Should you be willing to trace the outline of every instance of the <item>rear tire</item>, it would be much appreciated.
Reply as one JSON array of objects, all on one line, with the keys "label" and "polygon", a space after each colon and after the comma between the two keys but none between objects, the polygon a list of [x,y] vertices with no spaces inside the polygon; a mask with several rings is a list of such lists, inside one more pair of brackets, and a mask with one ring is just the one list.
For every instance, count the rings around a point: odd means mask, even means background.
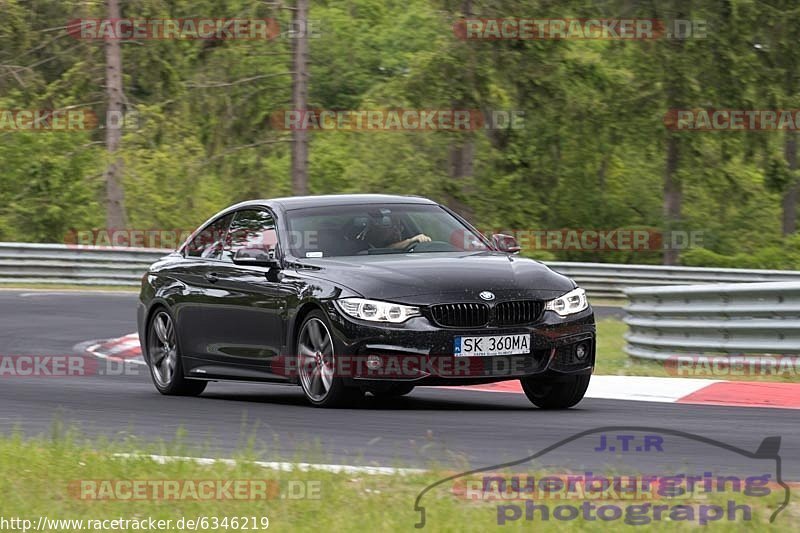
[{"label": "rear tire", "polygon": [[178,343],[174,319],[167,309],[159,309],[152,317],[148,326],[145,345],[145,353],[147,365],[150,370],[151,377],[156,388],[163,395],[196,396],[202,393],[208,385],[206,381],[191,380],[184,377],[181,353]]},{"label": "rear tire", "polygon": [[583,399],[589,384],[591,375],[584,375],[566,376],[559,378],[546,379],[530,377],[520,379],[523,390],[528,399],[536,406],[543,409],[566,409],[574,406]]},{"label": "rear tire", "polygon": [[306,316],[300,328],[296,342],[298,362],[298,371],[300,384],[307,399],[312,405],[320,407],[338,407],[349,406],[358,402],[364,397],[361,388],[345,386],[343,378],[336,376],[335,348],[330,326],[326,317],[320,310],[314,310]]}]

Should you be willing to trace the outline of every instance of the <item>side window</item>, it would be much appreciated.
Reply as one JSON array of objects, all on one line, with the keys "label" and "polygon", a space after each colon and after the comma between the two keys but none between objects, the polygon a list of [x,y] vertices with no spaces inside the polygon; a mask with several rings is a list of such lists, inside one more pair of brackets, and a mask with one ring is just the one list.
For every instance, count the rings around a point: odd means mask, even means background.
[{"label": "side window", "polygon": [[270,255],[274,254],[277,243],[277,236],[274,220],[270,213],[264,210],[250,209],[236,212],[227,237],[222,257],[224,261],[231,261],[239,249],[246,249],[256,252],[264,252]]},{"label": "side window", "polygon": [[187,246],[185,252],[186,257],[199,257],[209,259],[219,259],[219,256],[222,251],[226,233],[233,217],[233,214],[228,214],[213,222],[200,231]]}]

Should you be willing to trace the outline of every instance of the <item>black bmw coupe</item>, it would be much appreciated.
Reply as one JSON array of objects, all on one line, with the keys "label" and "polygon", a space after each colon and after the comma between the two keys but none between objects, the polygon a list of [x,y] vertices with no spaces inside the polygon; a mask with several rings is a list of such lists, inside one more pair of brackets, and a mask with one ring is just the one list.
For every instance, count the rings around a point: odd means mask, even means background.
[{"label": "black bmw coupe", "polygon": [[382,397],[406,395],[416,386],[476,385],[518,379],[531,402],[542,408],[567,408],[579,403],[587,390],[595,359],[595,321],[583,288],[539,262],[518,256],[519,247],[511,236],[484,236],[456,213],[426,198],[382,195],[336,195],[248,201],[228,208],[210,218],[176,251],[153,264],[143,278],[138,313],[139,337],[156,388],[165,395],[199,395],[210,381],[229,380],[299,384],[311,405],[328,406],[348,404],[368,393]]}]

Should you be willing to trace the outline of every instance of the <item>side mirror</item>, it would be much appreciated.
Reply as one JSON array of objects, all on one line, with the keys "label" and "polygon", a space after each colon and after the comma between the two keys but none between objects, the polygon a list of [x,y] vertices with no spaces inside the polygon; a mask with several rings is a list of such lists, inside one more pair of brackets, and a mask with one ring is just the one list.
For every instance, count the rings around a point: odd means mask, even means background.
[{"label": "side mirror", "polygon": [[233,263],[240,266],[255,266],[269,268],[279,268],[280,264],[274,253],[274,249],[267,252],[265,250],[256,248],[241,248],[234,254]]},{"label": "side mirror", "polygon": [[493,234],[492,239],[496,247],[499,251],[511,254],[519,253],[521,248],[516,238],[510,235],[502,234]]}]

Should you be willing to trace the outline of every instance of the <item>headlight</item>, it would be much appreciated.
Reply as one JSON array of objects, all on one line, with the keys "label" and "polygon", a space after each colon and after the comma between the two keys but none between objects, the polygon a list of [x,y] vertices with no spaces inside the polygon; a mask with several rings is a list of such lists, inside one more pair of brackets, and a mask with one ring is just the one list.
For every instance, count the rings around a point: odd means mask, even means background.
[{"label": "headlight", "polygon": [[582,288],[577,288],[560,297],[546,302],[545,309],[553,311],[561,316],[565,316],[577,313],[588,308],[588,303],[585,292]]},{"label": "headlight", "polygon": [[421,314],[418,307],[407,306],[393,303],[356,298],[344,298],[335,301],[336,306],[345,314],[351,317],[359,319],[378,322],[401,323],[412,317],[421,316]]}]

